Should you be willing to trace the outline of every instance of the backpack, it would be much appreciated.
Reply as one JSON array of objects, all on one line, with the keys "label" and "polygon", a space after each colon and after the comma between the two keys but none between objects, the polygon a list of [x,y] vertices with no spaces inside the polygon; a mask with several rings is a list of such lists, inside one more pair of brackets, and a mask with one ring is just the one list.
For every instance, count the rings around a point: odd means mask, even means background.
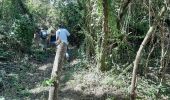
[{"label": "backpack", "polygon": [[46,39],[47,37],[47,32],[43,30],[43,31],[40,32],[40,36],[42,39]]}]

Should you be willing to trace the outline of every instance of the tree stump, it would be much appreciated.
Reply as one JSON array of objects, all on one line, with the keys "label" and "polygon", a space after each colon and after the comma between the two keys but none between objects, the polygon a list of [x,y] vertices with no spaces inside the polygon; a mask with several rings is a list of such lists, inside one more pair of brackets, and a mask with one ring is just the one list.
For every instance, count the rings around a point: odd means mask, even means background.
[{"label": "tree stump", "polygon": [[60,43],[59,47],[57,49],[54,62],[52,71],[51,75],[52,85],[50,87],[48,100],[58,100],[58,97],[59,83],[61,71],[63,64],[66,51],[67,47],[68,46],[64,43]]}]

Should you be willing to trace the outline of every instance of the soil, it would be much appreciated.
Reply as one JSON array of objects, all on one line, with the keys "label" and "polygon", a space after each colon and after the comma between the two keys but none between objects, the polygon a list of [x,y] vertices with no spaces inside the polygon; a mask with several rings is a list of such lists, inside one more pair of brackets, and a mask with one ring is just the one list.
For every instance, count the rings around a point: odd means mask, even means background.
[{"label": "soil", "polygon": [[[18,62],[17,63],[13,62],[7,62],[9,63],[4,62],[0,62],[1,68],[2,66],[1,74],[3,73],[2,77],[2,81],[0,85],[1,86],[0,91],[0,100],[47,100],[48,96],[48,91],[49,87],[44,85],[43,85],[45,81],[49,79],[50,77],[51,72],[55,55],[51,55],[51,56],[47,58],[47,60],[40,63],[36,61],[32,60],[29,60],[30,66],[26,64],[25,66],[23,63],[24,69],[23,67],[19,67]],[[118,89],[113,86],[103,86],[97,83],[100,81],[100,78],[97,78],[99,80],[94,80],[96,79],[95,73],[92,73],[88,70],[81,70],[81,66],[79,69],[80,64],[80,60],[79,59],[75,59],[70,62],[64,62],[66,63],[63,68],[61,77],[60,86],[60,91],[59,96],[60,100],[112,100],[125,100],[125,98],[123,98],[123,94],[121,94],[121,91],[116,90]],[[76,77],[80,76],[80,79]],[[83,80],[80,80],[82,76]],[[113,91],[117,91],[116,92],[113,93]],[[108,99],[109,97],[113,99]]]}]

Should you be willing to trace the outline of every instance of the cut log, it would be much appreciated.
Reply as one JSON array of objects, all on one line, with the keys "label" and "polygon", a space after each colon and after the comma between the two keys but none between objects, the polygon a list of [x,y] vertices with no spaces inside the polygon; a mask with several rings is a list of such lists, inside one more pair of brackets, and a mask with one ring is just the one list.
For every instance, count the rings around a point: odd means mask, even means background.
[{"label": "cut log", "polygon": [[58,97],[59,83],[61,71],[63,64],[66,51],[67,47],[68,46],[64,43],[60,43],[59,48],[58,48],[56,53],[54,62],[52,71],[51,75],[51,79],[53,83],[52,84],[50,87],[49,93],[49,97],[48,100],[59,100]]}]

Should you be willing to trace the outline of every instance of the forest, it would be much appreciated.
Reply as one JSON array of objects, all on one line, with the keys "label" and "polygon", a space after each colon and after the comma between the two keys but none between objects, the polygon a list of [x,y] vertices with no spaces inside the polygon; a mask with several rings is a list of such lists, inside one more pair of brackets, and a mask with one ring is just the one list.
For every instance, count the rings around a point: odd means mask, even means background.
[{"label": "forest", "polygon": [[170,0],[0,0],[0,100],[170,100]]}]

